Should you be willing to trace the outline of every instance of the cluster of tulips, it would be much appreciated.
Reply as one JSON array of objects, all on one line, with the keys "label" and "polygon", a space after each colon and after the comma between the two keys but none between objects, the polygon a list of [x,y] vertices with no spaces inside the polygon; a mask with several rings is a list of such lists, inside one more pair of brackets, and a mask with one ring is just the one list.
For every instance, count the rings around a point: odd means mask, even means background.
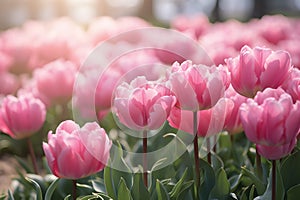
[{"label": "cluster of tulips", "polygon": [[[245,23],[234,21],[211,24],[203,15],[190,18],[181,16],[173,21],[171,27],[203,47],[213,64],[202,63],[158,50],[141,49],[112,62],[110,69],[97,77],[97,85],[85,86],[80,93],[74,95],[84,95],[88,91],[94,91],[93,107],[98,121],[89,121],[89,113],[85,113],[88,122],[82,123],[72,119],[70,103],[79,103],[72,97],[80,68],[93,48],[110,38],[127,31],[152,27],[152,25],[139,18],[127,17],[116,19],[101,17],[95,20],[87,27],[82,27],[66,18],[48,22],[31,21],[18,28],[12,28],[0,34],[0,131],[16,140],[27,140],[35,175],[45,173],[35,155],[31,137],[39,135],[50,172],[57,177],[46,183],[40,183],[30,176],[20,174],[21,186],[15,186],[8,194],[9,198],[26,197],[26,186],[31,186],[29,194],[36,193],[38,198],[50,199],[55,194],[60,180],[72,180],[74,189],[60,194],[63,198],[136,199],[249,199],[256,197],[258,199],[292,199],[300,190],[300,179],[291,183],[280,175],[291,160],[298,158],[292,165],[299,166],[300,160],[297,145],[297,139],[300,127],[300,70],[300,20],[278,16],[268,16]],[[193,149],[183,142],[186,153],[170,164],[175,175],[167,178],[168,172],[158,170],[159,176],[155,175],[155,168],[147,156],[149,149],[155,150],[155,143],[150,141],[155,133],[163,141],[163,134],[180,131],[192,137]],[[233,137],[238,134],[245,135],[244,140],[248,142],[239,158],[255,149],[255,161],[243,161],[234,173],[224,169],[227,157],[222,157],[222,140],[218,145],[218,138],[230,137],[233,148],[238,148],[238,141],[234,144]],[[137,47],[143,38],[134,37],[118,42],[106,50],[112,55],[117,55],[120,51]],[[122,153],[111,150],[114,145],[120,151],[124,150],[144,153],[140,168],[132,168]],[[189,47],[174,40],[168,47],[188,51]],[[115,161],[124,166],[129,170],[124,172],[113,169]],[[206,153],[205,157],[199,156],[199,142],[205,144]],[[124,136],[124,132],[131,132],[134,142],[125,141],[131,136]],[[242,166],[255,166],[255,170],[247,169]],[[164,73],[153,63],[162,65]],[[87,106],[84,97],[83,102],[79,102],[80,106]],[[119,136],[112,136],[116,129]],[[148,64],[140,70],[136,67]],[[116,118],[114,123],[111,114]]]}]

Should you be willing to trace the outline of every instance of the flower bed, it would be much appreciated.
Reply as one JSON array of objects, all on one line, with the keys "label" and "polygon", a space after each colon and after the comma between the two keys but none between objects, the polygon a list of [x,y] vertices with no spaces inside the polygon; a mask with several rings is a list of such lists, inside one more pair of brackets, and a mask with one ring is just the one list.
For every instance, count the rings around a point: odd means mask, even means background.
[{"label": "flower bed", "polygon": [[[1,139],[6,145],[0,147],[5,153],[14,154],[26,173],[19,173],[8,191],[3,191],[2,199],[92,199],[289,199],[296,199],[300,191],[300,154],[298,142],[300,123],[300,70],[300,20],[278,16],[267,16],[244,23],[233,21],[212,24],[203,16],[196,16],[192,19],[183,16],[174,20],[168,29],[156,27],[139,18],[127,17],[116,19],[101,17],[90,23],[88,27],[82,27],[67,18],[46,22],[31,21],[20,27],[13,28],[0,33],[0,121]],[[31,160],[26,159],[27,154]]]}]

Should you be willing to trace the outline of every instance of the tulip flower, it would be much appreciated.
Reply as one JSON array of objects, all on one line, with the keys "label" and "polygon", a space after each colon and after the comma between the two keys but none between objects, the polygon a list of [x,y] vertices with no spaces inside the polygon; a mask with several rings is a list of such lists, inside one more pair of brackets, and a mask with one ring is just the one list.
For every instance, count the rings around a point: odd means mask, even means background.
[{"label": "tulip flower", "polygon": [[129,84],[125,82],[119,86],[116,90],[114,105],[116,114],[122,124],[134,130],[143,131],[143,165],[144,183],[146,187],[148,186],[147,169],[147,161],[146,157],[147,149],[147,131],[151,130],[155,130],[161,127],[167,119],[172,108],[176,102],[176,98],[172,95],[170,91],[162,82],[158,81],[148,81],[145,77],[141,76],[135,79]]},{"label": "tulip flower", "polygon": [[230,113],[229,111],[227,116],[226,114],[226,118],[224,128],[227,131],[231,134],[239,133],[242,132],[242,126],[240,118],[240,114],[239,109],[242,103],[245,103],[247,100],[247,98],[239,94],[234,90],[232,86],[230,86],[225,92],[225,98],[231,101],[233,105],[231,106],[233,106]]},{"label": "tulip flower", "polygon": [[43,68],[35,70],[34,73],[33,78],[35,82],[36,92],[38,97],[42,99],[47,106],[50,106],[54,104],[62,103],[62,104],[67,102],[71,99],[73,90],[73,85],[75,80],[76,72],[76,67],[72,62],[68,61],[60,60],[56,60],[45,65]]},{"label": "tulip flower", "polygon": [[138,77],[129,84],[125,83],[121,84],[116,90],[115,98],[114,103],[115,111],[121,123],[134,130],[140,131],[147,130],[155,130],[161,127],[164,123],[168,117],[172,107],[176,104],[176,100],[175,96],[171,95],[171,91],[160,82],[151,81],[147,81],[145,77]]},{"label": "tulip flower", "polygon": [[257,92],[257,91],[261,91],[269,87],[272,88],[277,88],[287,79],[289,72],[292,68],[291,63],[291,59],[289,53],[285,51],[273,51],[267,48],[256,47],[252,49],[248,46],[244,46],[240,51],[240,55],[234,58],[230,58],[226,60],[231,76],[232,85],[237,92],[244,96],[253,98]]},{"label": "tulip flower", "polygon": [[[224,94],[225,86],[229,85],[227,74],[223,67],[219,68],[214,66],[210,67],[203,65],[194,65],[191,61],[187,60],[180,65],[177,61],[172,66],[171,72],[169,76],[169,83],[172,91],[175,95],[178,101],[177,105],[180,109],[185,110],[192,111],[193,115],[191,126],[193,129],[193,135],[195,135],[194,142],[194,149],[195,171],[196,180],[195,183],[196,187],[198,187],[200,183],[199,159],[198,152],[198,138],[197,134],[198,130],[198,111],[208,109],[214,106]],[[210,161],[210,152],[208,152],[208,161]],[[208,143],[207,146],[211,146]]]},{"label": "tulip flower", "polygon": [[24,95],[17,97],[19,98],[9,95],[3,99],[0,110],[0,130],[7,134],[15,139],[22,139],[27,138],[27,142],[29,150],[35,173],[37,174],[38,170],[37,166],[36,159],[33,148],[32,143],[29,137],[35,133],[41,128],[44,123],[46,116],[46,109],[44,104],[40,100],[33,97],[29,95]]},{"label": "tulip flower", "polygon": [[181,65],[176,61],[172,66],[171,73],[169,76],[169,81],[172,92],[174,93],[178,101],[180,108],[184,110],[196,111],[210,108],[215,105],[218,101],[224,94],[224,84],[228,82],[227,77],[225,77],[223,71],[219,71],[217,67],[214,66],[210,67],[203,65],[197,65],[193,64],[189,60],[182,63]]},{"label": "tulip flower", "polygon": [[[300,115],[299,111],[300,107],[300,102],[298,101],[294,104],[290,95],[286,93],[281,89],[272,89],[268,88],[263,92],[258,92],[257,96],[253,99],[248,99],[246,103],[242,104],[240,110],[240,114],[242,123],[245,133],[249,140],[257,144],[268,146],[275,146],[279,147],[291,143],[294,139],[295,141],[300,127]],[[263,154],[263,156],[270,159],[275,159],[267,154]],[[286,156],[288,154],[280,154],[276,159]]]},{"label": "tulip flower", "polygon": [[109,157],[109,153],[112,143],[108,137],[104,129],[99,126],[96,122],[91,123],[87,123],[81,128],[74,121],[66,120],[61,123],[57,128],[54,135],[51,130],[48,134],[48,143],[43,142],[43,147],[47,160],[49,166],[53,174],[58,177],[68,179],[79,179],[93,174],[104,169],[107,163]]},{"label": "tulip flower", "polygon": [[26,138],[32,135],[38,131],[42,126],[45,120],[46,114],[45,106],[40,100],[28,95],[21,96],[17,98],[11,95],[9,95],[2,100],[0,111],[0,130],[7,134],[15,139],[21,139]]}]

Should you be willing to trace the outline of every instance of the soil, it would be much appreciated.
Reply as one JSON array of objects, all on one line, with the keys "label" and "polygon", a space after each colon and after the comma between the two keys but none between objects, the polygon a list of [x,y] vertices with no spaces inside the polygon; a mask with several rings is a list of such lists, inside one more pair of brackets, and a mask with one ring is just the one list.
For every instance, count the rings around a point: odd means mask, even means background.
[{"label": "soil", "polygon": [[19,167],[18,163],[13,156],[9,155],[2,155],[0,158],[0,195],[3,194],[7,194],[7,190],[10,188],[13,178],[17,177],[17,173],[15,169]]}]

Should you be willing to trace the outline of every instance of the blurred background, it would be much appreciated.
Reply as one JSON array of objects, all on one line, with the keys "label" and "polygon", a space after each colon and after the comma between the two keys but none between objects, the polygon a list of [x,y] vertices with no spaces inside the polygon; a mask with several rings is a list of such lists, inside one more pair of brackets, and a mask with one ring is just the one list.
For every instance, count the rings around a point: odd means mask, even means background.
[{"label": "blurred background", "polygon": [[234,18],[242,21],[246,21],[254,17],[260,17],[266,14],[274,14],[279,13],[290,16],[300,16],[300,0],[215,0],[126,0],[0,0],[0,29],[4,30],[11,27],[20,25],[29,19],[48,20],[67,15],[79,23],[85,24],[94,18],[105,15],[115,17],[130,15],[141,17],[155,24],[162,25],[167,25],[176,15],[191,15],[203,13],[209,17],[212,22],[219,21],[223,21],[227,19]]}]

